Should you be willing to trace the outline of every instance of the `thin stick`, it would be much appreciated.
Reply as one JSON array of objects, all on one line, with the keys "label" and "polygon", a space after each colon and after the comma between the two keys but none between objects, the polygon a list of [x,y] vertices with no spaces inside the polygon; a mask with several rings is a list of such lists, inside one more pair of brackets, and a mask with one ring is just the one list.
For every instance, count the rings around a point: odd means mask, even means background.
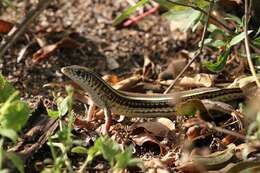
[{"label": "thin stick", "polygon": [[195,54],[194,56],[183,69],[174,80],[170,86],[165,90],[164,94],[167,94],[169,92],[179,79],[185,72],[188,68],[202,52],[204,45],[205,37],[207,30],[209,21],[209,17],[214,4],[214,0],[212,0],[211,2],[210,0],[209,8],[207,14],[206,22],[204,26],[201,40],[201,45],[199,49]]},{"label": "thin stick", "polygon": [[41,0],[38,4],[36,8],[31,11],[23,18],[22,18],[20,23],[13,27],[9,33],[8,32],[7,38],[2,41],[0,47],[0,64],[2,60],[2,58],[7,50],[11,47],[18,38],[23,34],[30,23],[45,9],[50,2],[53,2],[50,0]]},{"label": "thin stick", "polygon": [[219,132],[234,136],[241,139],[246,140],[247,140],[247,137],[238,133],[232,131],[219,127],[218,127],[206,122],[204,122],[208,128],[216,131]]},{"label": "thin stick", "polygon": [[252,4],[251,3],[251,0],[249,3],[248,0],[245,0],[245,24],[244,28],[245,36],[244,42],[245,40],[245,46],[247,58],[250,70],[252,74],[252,75],[255,79],[255,81],[258,87],[260,88],[260,83],[257,77],[254,67],[251,56],[249,45],[248,30],[249,14],[251,10],[251,4],[248,8],[248,3]]},{"label": "thin stick", "polygon": [[123,27],[127,27],[133,24],[138,22],[139,21],[143,19],[147,16],[153,13],[154,13],[159,9],[160,5],[161,4],[157,4],[152,8],[150,9],[146,12],[140,15],[129,19],[125,22],[123,23]]}]

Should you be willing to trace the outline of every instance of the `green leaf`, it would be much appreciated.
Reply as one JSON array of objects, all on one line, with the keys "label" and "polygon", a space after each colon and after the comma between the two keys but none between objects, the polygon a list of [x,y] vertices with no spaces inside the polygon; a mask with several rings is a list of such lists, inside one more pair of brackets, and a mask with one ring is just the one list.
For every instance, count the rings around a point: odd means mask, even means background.
[{"label": "green leaf", "polygon": [[216,48],[219,48],[226,45],[226,43],[222,40],[214,40],[210,45]]},{"label": "green leaf", "polygon": [[241,25],[242,24],[242,20],[238,17],[234,15],[230,14],[225,14],[228,16],[223,19],[227,20],[231,20],[235,22],[237,23],[235,24]]},{"label": "green leaf", "polygon": [[14,165],[19,171],[20,173],[24,173],[24,164],[22,159],[14,153],[13,152],[10,152],[6,153],[7,158],[10,160],[11,160],[11,161]]},{"label": "green leaf", "polygon": [[[233,37],[229,43],[229,47],[231,47],[237,44],[243,40],[244,38],[245,40],[245,35],[246,37],[245,32],[241,32],[241,33]],[[254,31],[251,30],[247,32],[249,33],[248,34],[252,33]]]},{"label": "green leaf", "polygon": [[0,138],[0,169],[2,169],[3,161],[5,152],[4,149],[3,145],[4,143],[4,138]]},{"label": "green leaf", "polygon": [[253,40],[254,45],[259,46],[260,46],[260,37],[258,37]]},{"label": "green leaf", "polygon": [[68,106],[67,102],[68,104],[67,100],[68,102],[68,97],[67,97],[63,99],[61,99],[59,100],[57,104],[59,105],[57,105],[58,107],[59,116],[61,117],[63,116],[68,112],[69,108],[68,110]]},{"label": "green leaf", "polygon": [[118,169],[126,169],[128,165],[129,166],[134,166],[140,163],[142,163],[141,160],[133,158],[132,154],[133,148],[132,146],[129,146],[125,151],[120,153],[115,156],[116,160],[116,163],[115,168]]},{"label": "green leaf", "polygon": [[220,55],[218,56],[220,57],[218,57],[216,62],[208,61],[206,61],[202,64],[208,68],[208,70],[209,70],[213,72],[217,72],[216,73],[221,71],[221,69],[222,71],[227,61],[227,59],[230,53],[230,48],[228,48]]},{"label": "green leaf", "polygon": [[87,154],[88,152],[88,151],[85,147],[77,146],[73,148],[72,148],[71,152],[73,153],[82,154]]},{"label": "green leaf", "polygon": [[260,27],[259,27],[257,32],[254,37],[254,38],[258,37],[258,36],[260,33]]},{"label": "green leaf", "polygon": [[177,11],[171,10],[163,15],[165,17],[169,20],[173,20],[181,22],[182,26],[181,26],[180,30],[185,31],[189,30],[188,29],[193,27],[201,16],[201,12],[192,9],[188,9],[188,10]]},{"label": "green leaf", "polygon": [[[189,7],[177,5],[166,0],[153,0],[156,2],[160,4],[160,6],[161,6],[167,9],[170,9],[181,10],[179,11],[183,10],[192,9]],[[181,0],[184,2],[182,3],[186,3],[189,1],[185,0]]]},{"label": "green leaf", "polygon": [[149,1],[150,0],[142,0],[140,1],[133,6],[124,11],[121,15],[117,17],[113,23],[113,26],[116,26],[122,22],[135,10],[139,7],[143,5]]},{"label": "green leaf", "polygon": [[[15,92],[15,90],[13,86],[4,78],[2,74],[0,74],[0,103],[2,103],[6,101],[9,97],[11,95]],[[15,99],[19,99],[19,97],[17,94]]]},{"label": "green leaf", "polygon": [[50,117],[55,119],[58,118],[59,118],[59,111],[55,111],[47,108],[46,111],[47,109],[48,116],[50,116]]},{"label": "green leaf", "polygon": [[26,122],[29,116],[30,110],[28,106],[25,102],[18,100],[13,100],[17,97],[18,93],[19,92],[14,92],[8,99],[5,103],[4,102],[0,108],[0,124],[2,128],[12,129],[16,131],[19,131],[23,126]]},{"label": "green leaf", "polygon": [[102,144],[102,140],[101,137],[99,138],[95,141],[94,147],[93,145],[88,151],[87,163],[90,163],[93,159],[94,157],[100,154],[101,154],[101,150],[100,149]]},{"label": "green leaf", "polygon": [[10,173],[8,169],[2,169],[1,171],[0,169],[0,173]]},{"label": "green leaf", "polygon": [[115,141],[110,138],[106,137],[101,138],[102,140],[101,147],[100,149],[102,154],[105,160],[109,161],[109,162],[112,167],[115,158],[114,158],[116,154],[120,153],[121,151],[119,146]]},{"label": "green leaf", "polygon": [[16,131],[12,130],[14,129],[0,128],[0,135],[4,137],[6,137],[10,139],[15,143],[18,137]]},{"label": "green leaf", "polygon": [[192,0],[193,4],[194,3],[199,7],[203,9],[207,7],[208,7],[209,3],[208,1],[202,0]]}]

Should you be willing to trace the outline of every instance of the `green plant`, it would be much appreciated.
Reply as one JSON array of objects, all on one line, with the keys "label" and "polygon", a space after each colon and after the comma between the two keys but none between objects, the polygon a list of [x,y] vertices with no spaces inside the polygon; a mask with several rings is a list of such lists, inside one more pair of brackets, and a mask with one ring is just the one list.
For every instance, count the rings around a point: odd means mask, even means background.
[{"label": "green plant", "polygon": [[[59,120],[59,125],[60,129],[59,130],[55,135],[50,138],[48,144],[50,148],[53,159],[53,167],[51,168],[45,168],[42,172],[42,173],[53,172],[58,173],[62,172],[66,169],[66,172],[73,172],[70,161],[68,157],[68,153],[74,143],[71,132],[74,119],[71,110],[72,110],[73,96],[73,90],[71,86],[67,86],[66,89],[68,95],[64,98],[59,96],[56,100],[57,106],[57,111],[53,110],[47,109],[48,115],[53,118],[58,118]],[[67,114],[68,120],[65,124],[62,120],[62,117]]]},{"label": "green plant", "polygon": [[4,147],[4,143],[6,138],[11,140],[11,141],[15,143],[17,139],[18,135],[17,134],[25,124],[26,123],[30,113],[30,110],[26,102],[20,100],[19,93],[19,92],[15,90],[9,82],[0,74],[0,136],[1,134],[0,143],[0,170],[3,172],[9,171],[6,169],[2,170],[2,162],[6,159],[10,160],[19,171],[19,172],[23,173],[24,172],[24,168],[23,161],[16,155],[14,153],[5,151]]},{"label": "green plant", "polygon": [[[232,47],[238,44],[243,40],[244,40],[246,35],[244,31],[245,20],[233,15],[226,13],[223,19],[219,20],[214,17],[210,18],[219,25],[211,24],[208,27],[208,38],[205,39],[205,46],[208,46],[218,51],[219,55],[215,61],[206,61],[202,63],[209,70],[213,72],[219,72],[223,70],[229,56],[232,51]],[[170,20],[181,21],[179,22],[183,25],[179,28],[183,31],[186,31],[191,28],[194,32],[198,27],[199,25],[205,23],[205,19],[207,15],[206,11],[209,7],[210,2],[217,3],[216,0],[207,1],[209,0],[154,0],[161,6],[169,10],[162,15]],[[118,25],[124,21],[133,11],[139,7],[144,5],[150,1],[145,0],[141,0],[133,6],[127,9],[119,16],[114,20],[114,25]],[[251,36],[251,47],[260,47],[260,27],[255,34]],[[235,29],[230,28],[224,23],[231,21],[235,24]],[[248,31],[247,35],[248,34],[252,34],[252,31]],[[253,56],[257,58],[259,63],[259,56]],[[227,32],[223,31],[223,28],[229,31]],[[221,26],[222,28],[218,27]]]},{"label": "green plant", "polygon": [[87,150],[86,148],[80,146],[72,148],[72,152],[77,153],[84,154],[88,154],[87,158],[85,162],[79,171],[79,173],[82,173],[87,165],[88,164],[92,162],[93,158],[97,156],[98,155],[102,155],[104,159],[105,159],[109,162],[111,169],[111,171],[122,170],[126,169],[128,165],[129,166],[141,165],[142,162],[139,159],[133,158],[132,151],[133,151],[132,146],[128,147],[123,151],[120,147],[115,141],[110,138],[106,136],[100,136],[95,142],[94,146],[93,146]]}]

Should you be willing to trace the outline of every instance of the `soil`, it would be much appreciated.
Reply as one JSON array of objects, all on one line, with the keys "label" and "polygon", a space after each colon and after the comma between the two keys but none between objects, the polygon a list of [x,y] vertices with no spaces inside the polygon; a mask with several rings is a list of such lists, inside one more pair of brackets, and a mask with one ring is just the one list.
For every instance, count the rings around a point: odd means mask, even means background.
[{"label": "soil", "polygon": [[[145,57],[149,57],[152,62],[161,67],[153,79],[157,79],[160,72],[167,68],[170,60],[179,52],[183,50],[190,51],[196,50],[200,39],[201,31],[188,35],[183,35],[176,32],[172,32],[170,23],[160,15],[163,9],[126,28],[117,28],[112,25],[114,19],[121,14],[121,12],[129,7],[128,1],[102,0],[54,0],[46,9],[28,28],[27,33],[20,37],[17,41],[6,53],[0,66],[0,70],[3,74],[20,92],[23,99],[29,103],[41,100],[48,100],[53,107],[54,103],[52,102],[54,93],[65,93],[64,85],[71,81],[63,75],[60,70],[62,67],[70,65],[79,65],[91,68],[102,75],[109,74],[114,74],[121,79],[143,70],[144,62]],[[13,0],[10,6],[0,8],[1,14],[1,19],[15,23],[39,2],[35,0]],[[28,172],[39,172],[43,167],[42,160],[51,157],[49,147],[45,144],[40,147],[26,163]],[[159,157],[159,155],[165,148],[155,144],[155,147],[138,147],[136,155],[145,158]],[[93,141],[97,138],[97,134],[82,132],[82,129],[73,128],[73,134],[82,139],[90,141],[85,141],[87,147],[93,145]],[[97,157],[88,169],[107,171],[109,168],[108,163],[101,157]],[[43,59],[35,60],[35,53],[41,49],[49,49],[49,45],[59,46],[56,50],[45,56]],[[79,162],[83,162],[85,157],[79,157],[73,154],[69,156],[72,160],[74,166],[78,167]],[[228,70],[224,70],[221,77],[226,82],[230,78],[225,75]],[[146,5],[143,10],[151,9],[151,5]],[[51,84],[55,87],[47,87],[46,84]],[[136,168],[131,168],[132,172],[136,172]],[[138,10],[132,15],[139,15]],[[173,164],[171,168],[174,172],[175,168]],[[207,58],[207,52],[202,57]],[[122,133],[123,138],[128,138]],[[130,141],[124,141],[127,145]],[[44,111],[40,114],[47,114]],[[176,151],[176,158],[179,153]],[[83,109],[83,105],[78,105]],[[34,103],[31,107],[35,107]]]},{"label": "soil", "polygon": [[[119,76],[132,73],[133,69],[139,68],[143,66],[144,54],[158,62],[164,62],[178,51],[186,48],[186,43],[175,39],[167,21],[158,14],[150,15],[136,25],[123,29],[118,29],[112,26],[113,20],[125,9],[130,5],[125,1],[99,0],[94,1],[90,0],[81,0],[63,1],[54,1],[37,19],[34,23],[30,25],[29,30],[26,35],[21,38],[17,42],[5,55],[3,64],[1,65],[1,69],[8,80],[12,82],[25,98],[32,98],[38,95],[46,96],[50,93],[48,89],[41,87],[45,84],[51,82],[62,82],[64,79],[59,69],[64,66],[76,64],[94,68],[98,72],[102,74],[115,73]],[[33,54],[40,48],[39,42],[46,46],[61,40],[66,37],[72,38],[78,43],[83,44],[83,48],[61,48],[49,57],[35,64],[32,59]],[[14,1],[11,7],[3,10],[1,18],[14,23],[31,8],[36,5],[36,1],[23,1],[25,2]],[[29,45],[23,58],[17,63],[20,50]]]}]

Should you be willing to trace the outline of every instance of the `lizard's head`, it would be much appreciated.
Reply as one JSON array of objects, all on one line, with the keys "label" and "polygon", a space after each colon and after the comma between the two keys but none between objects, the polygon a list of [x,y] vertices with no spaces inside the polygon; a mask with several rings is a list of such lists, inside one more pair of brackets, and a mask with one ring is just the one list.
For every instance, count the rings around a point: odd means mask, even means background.
[{"label": "lizard's head", "polygon": [[93,76],[93,71],[87,68],[80,66],[76,65],[72,65],[72,66],[63,67],[61,70],[63,74],[64,74],[68,77],[72,79],[72,80],[80,85],[81,85],[87,81],[87,78],[88,80],[90,76]]}]

